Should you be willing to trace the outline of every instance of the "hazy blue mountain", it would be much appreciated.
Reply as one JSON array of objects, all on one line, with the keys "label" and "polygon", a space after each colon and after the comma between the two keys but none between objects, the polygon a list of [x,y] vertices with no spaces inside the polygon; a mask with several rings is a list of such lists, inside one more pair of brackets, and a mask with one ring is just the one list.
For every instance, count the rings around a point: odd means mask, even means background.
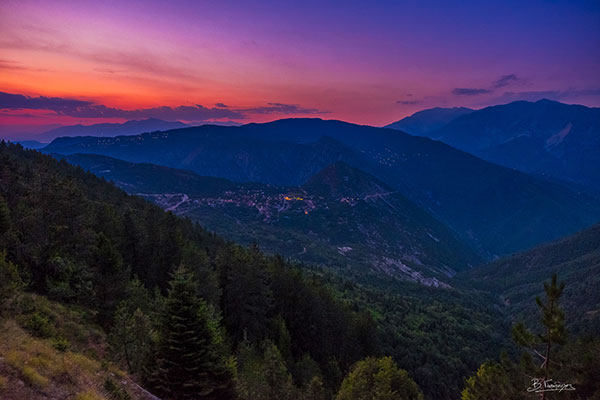
[{"label": "hazy blue mountain", "polygon": [[284,186],[299,186],[328,165],[340,160],[371,174],[408,198],[448,225],[487,257],[515,252],[580,230],[600,220],[600,206],[597,200],[557,183],[538,178],[487,162],[437,141],[409,135],[396,130],[363,126],[337,121],[325,121],[318,119],[286,119],[264,124],[250,124],[238,127],[203,126],[112,138],[58,138],[43,151],[66,154],[79,153],[97,153],[133,162],[149,162],[175,168],[191,170],[201,175],[221,177],[240,182],[251,181]]},{"label": "hazy blue mountain", "polygon": [[252,181],[287,186],[298,186],[326,166],[338,160],[352,160],[353,165],[361,162],[364,158],[340,142],[324,136],[305,143],[299,143],[286,140],[272,140],[268,138],[260,138],[242,129],[245,127],[227,127],[211,125],[199,127],[151,133],[135,136],[125,136],[108,139],[91,137],[73,138],[57,138],[43,151],[66,154],[79,153],[96,153],[136,163],[148,162],[171,167],[190,170],[204,176],[222,177],[239,182]]},{"label": "hazy blue mountain", "polygon": [[495,163],[531,173],[544,175],[581,184],[600,193],[600,108],[590,108],[578,105],[570,105],[548,100],[541,100],[537,102],[519,101],[503,105],[489,107],[458,117],[440,129],[426,135]]},{"label": "hazy blue mountain", "polygon": [[170,168],[147,163],[136,164],[113,158],[94,154],[73,154],[68,156],[54,155],[58,159],[64,159],[72,164],[78,165],[95,174],[113,182],[118,186],[132,194],[141,193],[186,193],[193,196],[215,196],[220,195],[225,191],[238,189],[238,185],[226,179],[220,178],[201,176],[189,171]]},{"label": "hazy blue mountain", "polygon": [[179,128],[188,126],[188,125],[178,121],[171,122],[153,118],[142,120],[131,120],[124,123],[104,123],[89,125],[79,125],[65,126],[50,130],[38,135],[38,140],[50,141],[58,137],[97,136],[95,137],[112,137],[122,135],[133,135],[147,132],[160,131]]},{"label": "hazy blue mountain", "polygon": [[600,250],[600,223],[590,228],[554,242],[542,245],[528,251],[498,260],[492,263],[461,273],[457,279],[465,279],[477,288],[489,290],[501,296],[509,312],[531,321],[537,314],[535,297],[543,295],[543,283],[556,272],[560,280],[567,283],[562,303],[572,330],[584,329],[598,332],[600,328]]},{"label": "hazy blue mountain", "polygon": [[437,107],[430,109],[422,110],[384,127],[388,128],[400,130],[410,134],[427,137],[431,137],[430,133],[441,128],[453,120],[460,116],[468,114],[474,111],[474,110],[464,107],[444,108]]},{"label": "hazy blue mountain", "polygon": [[16,141],[13,143],[17,143],[28,149],[34,149],[34,150],[43,148],[43,147],[47,146],[48,143],[43,143],[38,141],[32,140],[26,140],[22,141]]},{"label": "hazy blue mountain", "polygon": [[91,154],[75,154],[66,156],[57,156],[112,181],[130,193],[140,195],[177,214],[192,218],[205,227],[233,240],[246,244],[257,242],[263,249],[307,262],[320,264],[336,269],[354,268],[355,274],[362,275],[382,274],[431,286],[445,286],[444,282],[458,270],[477,264],[481,260],[445,226],[390,187],[368,174],[339,161],[328,166],[300,187],[280,187],[263,184],[234,183],[224,179],[200,176],[190,172],[148,164],[137,164]]}]

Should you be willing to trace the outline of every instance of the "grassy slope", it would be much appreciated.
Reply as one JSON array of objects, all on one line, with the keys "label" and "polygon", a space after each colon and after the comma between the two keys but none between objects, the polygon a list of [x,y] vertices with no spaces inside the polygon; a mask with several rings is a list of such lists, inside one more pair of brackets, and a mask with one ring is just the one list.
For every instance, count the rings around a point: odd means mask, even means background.
[{"label": "grassy slope", "polygon": [[[149,400],[154,398],[135,383],[132,378],[106,359],[107,344],[105,335],[102,330],[89,322],[86,310],[62,305],[37,295],[25,294],[13,303],[9,318],[0,319],[0,399],[31,399],[35,398],[88,400],[105,399],[134,399]],[[31,322],[33,314],[41,315],[50,322],[44,329],[32,329]],[[58,338],[64,338],[68,344],[68,349],[61,351]],[[116,385],[111,390],[106,387],[107,379]]]}]

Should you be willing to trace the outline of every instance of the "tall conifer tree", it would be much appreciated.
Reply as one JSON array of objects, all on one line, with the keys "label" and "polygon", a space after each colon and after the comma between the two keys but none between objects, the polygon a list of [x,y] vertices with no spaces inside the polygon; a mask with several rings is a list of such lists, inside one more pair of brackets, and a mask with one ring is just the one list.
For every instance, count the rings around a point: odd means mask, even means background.
[{"label": "tall conifer tree", "polygon": [[221,355],[216,324],[205,301],[198,297],[192,273],[182,266],[176,270],[170,283],[163,320],[163,324],[156,365],[156,370],[153,375],[154,384],[161,396],[167,399],[224,399],[233,398],[232,377]]}]

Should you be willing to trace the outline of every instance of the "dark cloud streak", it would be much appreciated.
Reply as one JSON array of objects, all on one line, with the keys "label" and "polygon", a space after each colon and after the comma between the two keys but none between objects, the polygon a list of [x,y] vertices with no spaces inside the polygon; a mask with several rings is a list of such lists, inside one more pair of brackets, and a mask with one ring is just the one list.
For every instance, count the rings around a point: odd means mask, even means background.
[{"label": "dark cloud streak", "polygon": [[509,75],[504,75],[500,77],[500,78],[493,82],[493,87],[496,88],[501,88],[512,84],[515,83],[520,80],[517,76],[516,74],[507,74]]},{"label": "dark cloud streak", "polygon": [[244,120],[249,118],[249,114],[280,114],[284,115],[303,114],[322,114],[328,112],[312,108],[306,108],[299,105],[279,103],[267,103],[267,106],[243,109],[232,109],[222,103],[217,103],[212,109],[200,105],[171,107],[165,106],[133,110],[127,110],[105,106],[88,101],[50,97],[30,97],[18,94],[0,92],[0,109],[43,109],[53,111],[59,115],[80,118],[112,118],[135,119],[154,118],[171,121],[181,120],[199,122],[224,119],[233,120]]},{"label": "dark cloud streak", "polygon": [[397,104],[406,105],[417,105],[422,103],[422,101],[420,100],[400,100],[396,101]]},{"label": "dark cloud streak", "polygon": [[46,109],[58,112],[63,112],[81,107],[88,107],[94,105],[91,102],[74,99],[67,99],[55,97],[46,97],[42,96],[38,97],[31,97],[15,94],[0,92],[0,109]]},{"label": "dark cloud streak", "polygon": [[500,76],[499,78],[492,82],[490,88],[456,88],[452,90],[452,94],[456,96],[474,96],[492,93],[499,89],[513,84],[521,80],[517,75],[513,73]]},{"label": "dark cloud streak", "polygon": [[113,108],[102,105],[92,105],[92,106],[76,108],[67,113],[61,113],[69,116],[83,118],[122,118],[126,119],[155,118],[171,121],[175,120],[198,121],[205,121],[215,119],[245,119],[244,115],[238,112],[224,109],[212,108],[207,108],[201,105],[172,107],[164,106],[151,108],[132,110],[125,110],[117,108]]},{"label": "dark cloud streak", "polygon": [[463,96],[472,96],[490,93],[491,91],[492,90],[481,88],[456,88],[452,90],[452,94],[454,95]]},{"label": "dark cloud streak", "polygon": [[326,111],[319,110],[315,108],[306,108],[299,105],[294,104],[274,103],[267,103],[267,106],[253,108],[243,109],[238,110],[238,111],[251,114],[285,114],[289,115],[296,114],[325,114],[330,112]]}]

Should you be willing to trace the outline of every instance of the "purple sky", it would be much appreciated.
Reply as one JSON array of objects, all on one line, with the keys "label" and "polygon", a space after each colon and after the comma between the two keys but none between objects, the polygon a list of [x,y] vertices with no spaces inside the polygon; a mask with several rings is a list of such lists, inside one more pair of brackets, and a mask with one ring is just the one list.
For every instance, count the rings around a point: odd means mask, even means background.
[{"label": "purple sky", "polygon": [[0,124],[16,131],[39,130],[51,124],[94,123],[152,116],[196,122],[233,120],[243,122],[271,120],[288,116],[317,116],[382,126],[423,108],[457,106],[479,107],[521,99],[534,100],[545,98],[600,107],[600,1],[377,1],[302,2],[270,1],[18,1],[4,0],[0,5],[0,93]]}]

